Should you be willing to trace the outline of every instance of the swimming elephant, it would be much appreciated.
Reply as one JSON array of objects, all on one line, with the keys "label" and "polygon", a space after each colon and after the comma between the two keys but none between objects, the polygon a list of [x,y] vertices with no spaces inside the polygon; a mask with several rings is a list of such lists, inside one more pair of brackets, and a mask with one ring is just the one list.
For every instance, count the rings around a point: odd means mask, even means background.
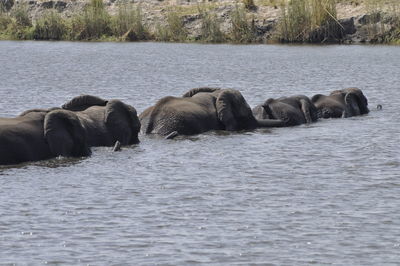
[{"label": "swimming elephant", "polygon": [[307,96],[301,95],[296,95],[298,96],[283,97],[276,99],[271,98],[265,101],[264,104],[256,106],[253,110],[254,116],[259,119],[277,119],[281,120],[285,122],[287,126],[294,126],[302,124],[314,122],[318,119],[317,110],[315,106]]},{"label": "swimming elephant", "polygon": [[324,118],[333,118],[348,117],[360,115],[367,114],[369,113],[368,104],[368,100],[360,89],[356,88],[348,88],[331,92],[329,96],[319,94],[315,95],[311,99],[318,111],[319,117]]},{"label": "swimming elephant", "polygon": [[126,104],[119,100],[105,100],[95,96],[89,95],[83,95],[76,97],[62,106],[63,109],[73,111],[79,121],[83,125],[85,132],[88,146],[113,146],[118,140],[121,145],[126,145],[139,143],[138,134],[140,130],[140,123],[135,108]]},{"label": "swimming elephant", "polygon": [[189,135],[196,134],[211,130],[225,130],[232,131],[248,129],[254,129],[258,127],[275,127],[284,126],[284,122],[279,120],[256,119],[253,115],[251,109],[242,95],[239,91],[231,89],[210,88],[204,87],[190,90],[181,97],[166,97],[159,100],[155,105],[148,108],[140,114],[139,118],[142,125],[141,132],[145,134],[157,134],[171,138],[177,135]]},{"label": "swimming elephant", "polygon": [[59,156],[69,156],[74,157],[87,156],[91,153],[86,141],[86,135],[83,127],[76,115],[72,112],[58,108],[48,109],[35,109],[26,111],[19,116],[14,118],[0,118],[0,165],[21,163],[28,161],[34,161],[46,159]]}]

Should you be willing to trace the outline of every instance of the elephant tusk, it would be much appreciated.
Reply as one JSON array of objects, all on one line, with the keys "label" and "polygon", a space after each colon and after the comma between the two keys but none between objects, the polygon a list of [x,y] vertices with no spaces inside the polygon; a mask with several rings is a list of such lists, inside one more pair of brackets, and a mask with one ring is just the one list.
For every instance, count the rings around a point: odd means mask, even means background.
[{"label": "elephant tusk", "polygon": [[120,141],[117,140],[115,143],[114,147],[113,148],[113,152],[116,152],[121,150],[121,145]]},{"label": "elephant tusk", "polygon": [[176,137],[177,135],[178,137],[178,132],[176,131],[174,131],[172,132],[165,137],[165,139],[172,139]]}]

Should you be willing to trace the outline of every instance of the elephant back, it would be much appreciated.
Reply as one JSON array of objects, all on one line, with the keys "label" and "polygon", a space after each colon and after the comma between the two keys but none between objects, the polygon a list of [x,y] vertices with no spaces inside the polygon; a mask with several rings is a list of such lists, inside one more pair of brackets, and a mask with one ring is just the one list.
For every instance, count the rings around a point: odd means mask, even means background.
[{"label": "elephant back", "polygon": [[82,111],[92,106],[104,106],[107,104],[107,100],[105,100],[96,96],[88,95],[83,95],[75,97],[68,102],[63,105],[62,104],[62,108],[67,110],[74,111]]},{"label": "elephant back", "polygon": [[216,91],[220,91],[222,89],[218,88],[204,87],[199,87],[201,88],[196,88],[192,89],[182,95],[183,98],[192,97],[198,93],[212,93]]}]

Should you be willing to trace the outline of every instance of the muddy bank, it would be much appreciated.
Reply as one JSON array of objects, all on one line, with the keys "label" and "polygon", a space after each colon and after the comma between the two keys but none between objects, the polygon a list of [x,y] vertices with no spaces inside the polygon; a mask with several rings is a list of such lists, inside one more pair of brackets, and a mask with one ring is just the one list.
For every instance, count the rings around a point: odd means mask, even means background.
[{"label": "muddy bank", "polygon": [[[254,0],[255,7],[247,10],[241,1],[229,0],[212,0],[206,1],[184,0],[132,0],[128,3],[132,8],[141,11],[140,19],[148,33],[140,35],[133,29],[129,29],[117,36],[118,34],[106,32],[99,35],[103,39],[133,41],[143,39],[166,41],[232,42],[247,43],[258,43],[287,42],[288,38],[283,38],[282,19],[284,13],[283,6],[276,4],[274,0]],[[335,15],[331,22],[319,25],[308,32],[306,37],[298,40],[289,38],[289,42],[336,43],[356,44],[361,43],[396,43],[400,38],[400,21],[398,13],[394,13],[391,5],[385,4],[373,9],[361,1],[349,1],[336,5]],[[84,10],[88,3],[87,1],[59,0],[0,0],[3,4],[3,14],[12,12],[13,8],[19,5],[26,6],[29,17],[32,21],[31,26],[35,27],[36,21],[40,20],[49,10],[53,10],[64,19],[72,18]],[[164,36],[160,28],[171,23],[171,14],[180,20],[177,27],[181,27],[178,37],[170,36]],[[104,0],[104,8],[110,16],[116,16],[120,13],[121,2],[117,0]],[[23,39],[43,39],[27,34]],[[0,31],[10,31],[9,27],[0,25]],[[60,39],[78,39],[70,35]],[[11,34],[3,34],[3,39]],[[96,37],[85,39],[100,39]],[[205,27],[215,27],[210,29]],[[172,35],[177,33],[167,33]]]}]

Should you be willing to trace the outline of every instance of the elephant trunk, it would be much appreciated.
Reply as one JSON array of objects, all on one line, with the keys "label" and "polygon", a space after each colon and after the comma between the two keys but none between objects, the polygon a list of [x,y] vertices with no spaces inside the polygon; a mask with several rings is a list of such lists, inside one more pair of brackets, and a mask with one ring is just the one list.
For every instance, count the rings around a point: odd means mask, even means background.
[{"label": "elephant trunk", "polygon": [[259,128],[260,127],[283,127],[287,126],[285,121],[276,119],[256,119]]}]

